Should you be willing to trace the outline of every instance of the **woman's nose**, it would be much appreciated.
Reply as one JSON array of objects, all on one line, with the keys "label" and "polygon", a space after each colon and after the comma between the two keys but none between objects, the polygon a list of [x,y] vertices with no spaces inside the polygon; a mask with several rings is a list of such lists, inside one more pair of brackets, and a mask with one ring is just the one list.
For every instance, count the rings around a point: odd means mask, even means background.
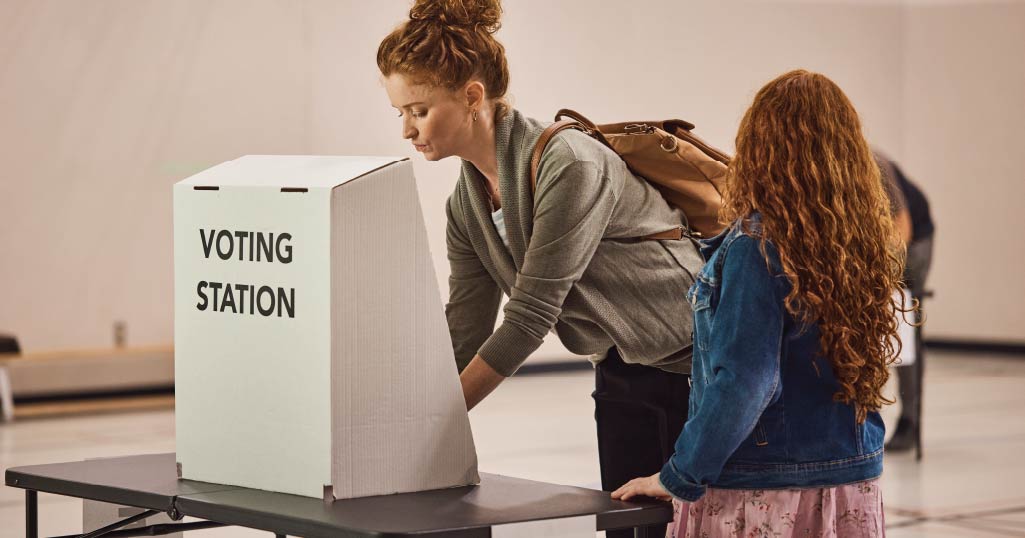
[{"label": "woman's nose", "polygon": [[403,138],[408,139],[413,139],[417,133],[415,128],[407,121],[403,121],[402,134]]}]

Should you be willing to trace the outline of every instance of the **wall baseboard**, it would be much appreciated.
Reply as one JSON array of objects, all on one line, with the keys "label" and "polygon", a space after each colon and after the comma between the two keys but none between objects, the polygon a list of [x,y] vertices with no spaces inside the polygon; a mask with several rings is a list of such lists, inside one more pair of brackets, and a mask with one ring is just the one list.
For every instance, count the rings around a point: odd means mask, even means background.
[{"label": "wall baseboard", "polygon": [[101,400],[155,396],[174,396],[174,383],[150,386],[128,387],[120,389],[89,391],[59,392],[27,396],[16,396],[13,402],[17,405],[47,403],[73,400],[80,401]]},{"label": "wall baseboard", "polygon": [[[968,353],[978,353],[995,354],[1025,357],[1025,342],[1002,342],[975,340],[935,338],[924,339],[924,345],[928,350],[943,351],[956,351]],[[585,358],[579,357],[574,359],[553,360],[535,364],[525,364],[518,370],[516,375],[529,375],[563,373],[593,370],[593,365]]]},{"label": "wall baseboard", "polygon": [[1018,355],[1025,356],[1025,341],[1021,342],[1006,342],[960,339],[928,338],[923,341],[925,348],[931,350],[954,351],[959,351],[971,353],[986,353],[1008,355]]}]

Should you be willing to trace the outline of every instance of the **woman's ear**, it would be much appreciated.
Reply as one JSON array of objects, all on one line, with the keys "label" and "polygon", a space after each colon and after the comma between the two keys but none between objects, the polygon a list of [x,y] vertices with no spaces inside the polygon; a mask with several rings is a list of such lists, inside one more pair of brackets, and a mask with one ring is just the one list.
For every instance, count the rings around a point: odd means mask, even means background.
[{"label": "woman's ear", "polygon": [[464,94],[467,106],[472,109],[479,109],[483,103],[485,98],[485,89],[483,84],[479,81],[475,80],[471,80],[466,85],[464,89]]}]

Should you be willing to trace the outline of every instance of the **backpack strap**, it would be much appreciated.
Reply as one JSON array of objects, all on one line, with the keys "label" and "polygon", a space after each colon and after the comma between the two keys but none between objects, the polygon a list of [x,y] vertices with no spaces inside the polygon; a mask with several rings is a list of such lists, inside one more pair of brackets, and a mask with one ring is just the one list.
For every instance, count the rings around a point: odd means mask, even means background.
[{"label": "backpack strap", "polygon": [[576,129],[591,135],[591,130],[575,120],[563,120],[552,124],[544,130],[535,145],[530,162],[530,182],[532,196],[536,190],[538,168],[542,155],[549,141],[558,133],[567,129]]},{"label": "backpack strap", "polygon": [[567,117],[593,130],[597,130],[598,128],[596,124],[581,114],[571,109],[563,108],[558,111],[555,116],[555,120],[556,122],[560,121],[563,117]]},{"label": "backpack strap", "polygon": [[[536,143],[530,160],[530,184],[532,197],[536,192],[537,178],[538,169],[542,155],[547,145],[554,136],[560,132],[569,129],[579,130],[591,136],[608,145],[604,138],[593,123],[572,111],[563,108],[557,115],[557,119],[564,115],[568,115],[573,119],[557,121],[544,130]],[[685,235],[683,227],[678,227],[639,238],[643,240],[681,240]]]}]

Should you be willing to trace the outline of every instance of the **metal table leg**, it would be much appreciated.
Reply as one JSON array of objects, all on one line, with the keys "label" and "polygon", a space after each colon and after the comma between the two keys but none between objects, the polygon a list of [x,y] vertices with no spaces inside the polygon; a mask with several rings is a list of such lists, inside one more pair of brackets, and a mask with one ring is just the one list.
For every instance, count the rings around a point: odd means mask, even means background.
[{"label": "metal table leg", "polygon": [[105,535],[122,527],[161,513],[155,510],[147,510],[136,515],[116,522],[91,532],[81,535],[80,538],[96,538]]},{"label": "metal table leg", "polygon": [[[102,535],[105,538],[132,538],[146,536],[160,536],[175,533],[180,533],[188,531],[225,527],[226,525],[221,523],[209,521],[196,521],[198,522],[184,523],[156,524],[143,527],[130,529],[112,530]],[[83,538],[84,535],[76,534],[56,537],[51,538]]]},{"label": "metal table leg", "polygon": [[38,505],[37,492],[33,490],[26,490],[26,538],[38,538]]}]

